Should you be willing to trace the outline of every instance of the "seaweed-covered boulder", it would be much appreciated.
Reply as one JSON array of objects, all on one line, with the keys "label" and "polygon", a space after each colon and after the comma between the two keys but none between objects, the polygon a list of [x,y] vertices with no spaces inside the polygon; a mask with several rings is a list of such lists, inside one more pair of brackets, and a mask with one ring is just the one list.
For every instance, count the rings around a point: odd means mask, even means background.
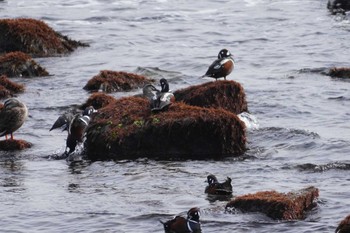
[{"label": "seaweed-covered boulder", "polygon": [[350,215],[349,215],[343,219],[339,224],[335,231],[335,233],[349,233],[350,231]]},{"label": "seaweed-covered boulder", "polygon": [[264,213],[268,216],[273,219],[287,220],[302,219],[305,217],[305,211],[309,210],[315,206],[315,200],[319,195],[319,190],[312,186],[295,192],[290,192],[286,194],[273,191],[268,191],[258,192],[254,194],[249,194],[237,197],[226,205],[226,208],[235,208],[240,210],[244,212],[260,212]]},{"label": "seaweed-covered boulder", "polygon": [[36,57],[45,57],[66,54],[73,51],[80,46],[88,46],[87,44],[77,41],[72,40],[55,31],[44,22],[40,20],[25,18],[19,18],[15,19],[0,19],[0,53],[19,51],[29,54]]},{"label": "seaweed-covered boulder", "polygon": [[9,77],[29,77],[46,76],[50,74],[42,67],[38,64],[28,55],[22,52],[9,52],[11,53],[7,53],[2,56],[0,56],[0,74],[6,75]]},{"label": "seaweed-covered boulder", "polygon": [[7,98],[12,96],[17,93],[19,93],[24,91],[24,85],[15,83],[10,80],[4,75],[0,75],[0,98]]},{"label": "seaweed-covered boulder", "polygon": [[29,148],[31,148],[32,144],[24,140],[19,140],[15,139],[13,140],[4,140],[0,141],[0,151],[10,151],[21,150]]},{"label": "seaweed-covered boulder", "polygon": [[327,6],[327,7],[333,15],[334,14],[340,13],[341,14],[345,14],[346,11],[350,11],[350,1],[348,0],[329,0]]},{"label": "seaweed-covered boulder", "polygon": [[211,108],[209,107],[218,108],[222,108],[231,112],[238,114],[243,112],[248,111],[247,103],[245,93],[243,87],[238,82],[232,81],[217,81],[215,82],[210,82],[195,86],[191,86],[187,88],[175,91],[174,93],[176,101],[182,101],[190,105]]},{"label": "seaweed-covered boulder", "polygon": [[335,67],[334,67],[329,70],[328,75],[334,78],[350,78],[350,68],[346,67],[341,67],[339,68]]},{"label": "seaweed-covered boulder", "polygon": [[140,88],[147,84],[154,82],[154,80],[146,78],[145,76],[139,75],[132,73],[118,71],[102,70],[99,74],[90,79],[84,87],[85,90],[92,91],[99,91],[99,90],[110,93],[111,92],[126,91],[130,91],[137,88]]},{"label": "seaweed-covered boulder", "polygon": [[95,110],[96,109],[99,109],[106,106],[111,103],[113,103],[117,100],[115,98],[107,94],[99,92],[95,92],[97,93],[93,93],[88,99],[81,107],[81,109],[84,109],[88,107],[89,106],[93,106]]},{"label": "seaweed-covered boulder", "polygon": [[245,150],[245,144],[246,140],[244,123],[240,121],[236,115],[227,111],[220,109],[213,109],[190,106],[183,103],[173,103],[166,112],[152,113],[149,106],[149,101],[143,98],[137,97],[128,97],[119,99],[103,108],[101,108],[91,121],[87,131],[85,146],[88,158],[92,160],[123,159],[131,159],[141,157],[147,157],[167,159],[173,159],[192,158],[196,159],[215,158],[219,158],[225,156],[234,156],[241,155]]}]

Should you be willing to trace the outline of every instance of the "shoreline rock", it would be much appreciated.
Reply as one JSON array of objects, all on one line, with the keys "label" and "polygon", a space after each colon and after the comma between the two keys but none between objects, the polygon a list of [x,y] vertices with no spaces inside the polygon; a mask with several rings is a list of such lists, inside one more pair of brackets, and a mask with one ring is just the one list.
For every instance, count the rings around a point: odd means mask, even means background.
[{"label": "shoreline rock", "polygon": [[33,147],[32,146],[32,144],[24,140],[19,140],[16,139],[12,140],[4,140],[0,141],[0,151],[10,151],[21,150],[29,148]]},{"label": "shoreline rock", "polygon": [[348,0],[329,0],[327,4],[327,7],[332,14],[338,14],[336,13],[345,14],[346,11],[350,11],[350,1]]},{"label": "shoreline rock", "polygon": [[6,75],[0,75],[0,99],[3,98],[7,98],[11,97],[15,94],[23,92],[25,88],[24,85],[13,82],[12,81],[8,79]]},{"label": "shoreline rock", "polygon": [[233,81],[229,81],[219,80],[221,81],[209,82],[198,85],[175,91],[174,93],[176,101],[182,101],[187,104],[194,106],[209,108],[221,108],[231,112],[237,114],[248,111],[247,103],[245,93],[243,88],[241,84],[237,82]]},{"label": "shoreline rock", "polygon": [[49,74],[45,69],[38,64],[28,55],[22,52],[13,52],[7,53],[1,56],[0,57],[0,75],[6,75],[9,77],[29,77],[48,76]]},{"label": "shoreline rock", "polygon": [[349,215],[345,217],[339,224],[335,231],[335,233],[345,233],[350,232],[350,215]]},{"label": "shoreline rock", "polygon": [[45,57],[63,55],[71,52],[80,47],[86,47],[88,45],[79,41],[75,41],[68,38],[55,31],[44,22],[43,21],[29,18],[18,18],[14,19],[0,19],[0,53],[3,53],[19,51],[29,54],[34,57]]},{"label": "shoreline rock", "polygon": [[106,70],[102,70],[99,74],[90,79],[84,87],[85,90],[90,91],[95,91],[95,92],[100,90],[108,93],[122,91],[130,91],[134,89],[141,88],[147,84],[153,83],[154,81],[153,79],[149,79],[144,76],[126,72]]},{"label": "shoreline rock", "polygon": [[264,213],[269,217],[273,219],[286,220],[305,219],[305,211],[309,210],[315,206],[315,200],[319,195],[319,190],[312,186],[295,192],[290,192],[286,194],[273,191],[268,191],[258,192],[254,194],[249,194],[237,197],[226,205],[226,209],[229,208],[235,208],[240,210],[244,212],[260,212]]},{"label": "shoreline rock", "polygon": [[349,78],[350,80],[350,68],[346,67],[334,67],[329,70],[328,75],[332,77],[333,78],[342,78],[346,79]]},{"label": "shoreline rock", "polygon": [[237,156],[242,154],[246,148],[245,125],[236,115],[227,111],[220,109],[213,109],[190,106],[183,103],[175,103],[171,105],[167,111],[161,112],[155,114],[151,112],[148,100],[138,97],[126,97],[117,100],[103,108],[99,109],[99,111],[91,121],[87,131],[85,146],[88,158],[92,160],[131,159],[142,157],[148,157],[166,159],[183,159],[187,158],[200,159],[209,159],[220,158],[226,156]]},{"label": "shoreline rock", "polygon": [[90,106],[93,106],[96,110],[107,106],[108,105],[115,102],[116,100],[115,98],[107,94],[99,92],[96,92],[91,95],[85,103],[81,105],[80,109],[84,110],[86,108]]}]

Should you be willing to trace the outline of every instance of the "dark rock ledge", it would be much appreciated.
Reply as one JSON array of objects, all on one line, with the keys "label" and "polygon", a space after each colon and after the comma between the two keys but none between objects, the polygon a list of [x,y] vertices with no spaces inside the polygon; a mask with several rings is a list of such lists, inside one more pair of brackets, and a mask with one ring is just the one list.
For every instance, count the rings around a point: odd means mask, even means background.
[{"label": "dark rock ledge", "polygon": [[269,217],[273,219],[283,220],[287,220],[304,219],[306,211],[312,209],[316,205],[315,201],[319,194],[319,190],[313,186],[294,192],[290,192],[286,194],[273,191],[268,191],[258,192],[254,194],[249,194],[237,197],[228,203],[226,206],[227,209],[234,208],[240,210],[244,212],[260,212],[264,213]]}]

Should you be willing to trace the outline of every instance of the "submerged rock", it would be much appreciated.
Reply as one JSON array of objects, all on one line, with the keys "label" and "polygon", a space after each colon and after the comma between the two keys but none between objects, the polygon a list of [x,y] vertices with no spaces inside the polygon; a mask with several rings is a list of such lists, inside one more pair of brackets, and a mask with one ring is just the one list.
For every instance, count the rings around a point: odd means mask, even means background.
[{"label": "submerged rock", "polygon": [[348,0],[329,0],[327,6],[327,7],[333,15],[334,14],[340,13],[341,14],[345,14],[346,11],[350,11],[350,1]]},{"label": "submerged rock", "polygon": [[24,140],[19,140],[16,139],[12,140],[4,140],[0,141],[0,150],[3,151],[10,151],[21,150],[29,148],[31,148],[32,144]]},{"label": "submerged rock", "polygon": [[84,87],[85,90],[92,91],[99,91],[99,90],[110,93],[110,92],[127,91],[138,88],[142,88],[145,85],[154,82],[154,80],[146,78],[145,76],[135,74],[126,72],[114,71],[106,70],[102,70],[99,74],[95,76],[91,79],[88,82]]},{"label": "submerged rock", "polygon": [[81,109],[84,109],[90,106],[93,106],[95,110],[96,109],[99,109],[106,106],[111,103],[113,103],[117,100],[115,98],[107,94],[98,92],[97,93],[93,93],[88,99],[81,107]]},{"label": "submerged rock", "polygon": [[24,85],[15,83],[10,80],[4,75],[0,75],[0,98],[7,98],[12,96],[17,93],[23,92],[25,88],[24,89]]},{"label": "submerged rock", "polygon": [[328,75],[335,78],[350,78],[350,68],[346,67],[341,67],[339,68],[335,67],[334,67],[329,70]]},{"label": "submerged rock", "polygon": [[319,195],[319,190],[312,186],[295,192],[290,192],[286,194],[273,191],[268,191],[258,192],[254,194],[249,194],[237,197],[226,205],[226,208],[235,208],[240,210],[244,212],[260,212],[264,213],[269,217],[273,219],[287,220],[302,219],[305,217],[305,211],[309,210],[315,206],[315,200]]},{"label": "submerged rock", "polygon": [[349,233],[350,231],[350,216],[349,214],[346,218],[341,221],[335,231],[335,233]]},{"label": "submerged rock", "polygon": [[9,52],[11,53],[7,53],[2,56],[0,56],[0,74],[6,75],[9,77],[29,77],[46,76],[50,74],[30,57],[30,56],[24,53],[20,52]]},{"label": "submerged rock", "polygon": [[85,145],[88,158],[94,160],[119,159],[131,159],[141,157],[172,159],[192,158],[197,159],[216,158],[220,158],[224,156],[234,156],[241,155],[245,150],[245,144],[246,140],[244,123],[240,121],[236,115],[221,109],[212,109],[190,106],[183,103],[175,103],[171,105],[167,111],[161,112],[155,114],[151,112],[148,100],[138,97],[128,97],[117,100],[103,108],[99,109],[99,113],[94,116],[87,130]]},{"label": "submerged rock", "polygon": [[193,86],[180,90],[175,91],[174,93],[176,101],[182,101],[190,105],[203,107],[210,108],[222,108],[231,112],[237,114],[248,111],[247,103],[245,93],[243,87],[238,82],[232,81],[216,81],[214,82],[210,82],[199,85]]},{"label": "submerged rock", "polygon": [[19,18],[17,19],[0,19],[0,53],[19,51],[29,54],[36,57],[45,57],[66,54],[73,51],[80,46],[88,46],[87,44],[77,41],[72,40],[67,37],[62,35],[51,28],[43,21],[29,18]]}]

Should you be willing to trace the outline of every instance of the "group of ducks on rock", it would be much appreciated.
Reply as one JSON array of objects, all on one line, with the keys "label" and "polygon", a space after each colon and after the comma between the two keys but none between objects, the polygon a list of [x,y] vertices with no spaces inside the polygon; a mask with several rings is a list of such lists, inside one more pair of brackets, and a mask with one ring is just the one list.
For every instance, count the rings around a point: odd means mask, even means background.
[{"label": "group of ducks on rock", "polygon": [[[28,115],[28,110],[24,103],[15,98],[9,98],[4,102],[4,106],[0,110],[0,137],[5,136],[7,141],[8,139],[7,135],[11,135],[11,140],[13,140],[13,133],[22,126]],[[59,117],[50,130],[64,126],[64,129],[69,131],[68,132],[66,148],[69,148],[68,154],[72,153],[75,149],[76,145],[83,140],[83,135],[90,120],[90,114],[96,111],[91,109],[85,110],[83,114],[78,114],[74,115],[69,113],[63,115]],[[166,79],[160,79],[161,90],[159,90],[150,84],[146,85],[143,89],[143,95],[149,99],[152,112],[166,110],[171,103],[175,101],[175,98],[169,89],[169,85]],[[223,77],[226,81],[226,78],[232,71],[234,67],[234,61],[230,52],[226,49],[223,49],[219,52],[218,57],[209,67],[206,73],[201,77],[209,77],[217,79]]]},{"label": "group of ducks on rock", "polygon": [[[200,216],[200,209],[196,207],[192,207],[187,213],[186,218],[181,216],[176,216],[172,219],[166,222],[161,222],[163,225],[166,233],[201,233],[201,225],[199,220]],[[216,177],[212,174],[207,177],[208,186],[205,189],[205,193],[216,196],[216,197],[221,195],[231,197],[232,191],[231,178],[227,177],[226,181],[222,183],[219,183]]]}]

